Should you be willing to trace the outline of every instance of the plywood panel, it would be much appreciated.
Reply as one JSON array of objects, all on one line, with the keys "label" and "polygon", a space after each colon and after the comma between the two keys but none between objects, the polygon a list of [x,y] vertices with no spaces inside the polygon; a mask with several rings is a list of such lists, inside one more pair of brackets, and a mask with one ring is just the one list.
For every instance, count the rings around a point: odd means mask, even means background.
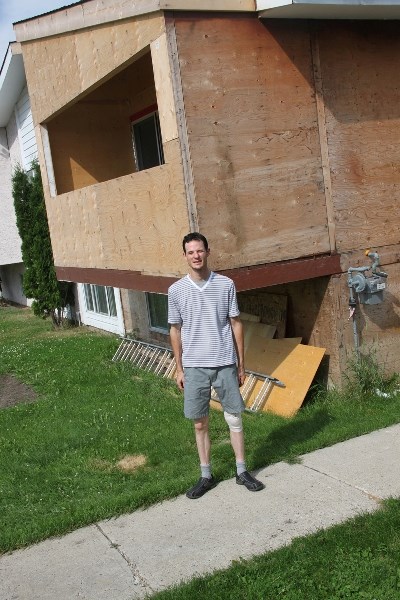
[{"label": "plywood panel", "polygon": [[53,198],[45,197],[52,239],[54,258],[56,266],[75,266],[85,268],[132,270],[154,275],[182,275],[186,270],[181,254],[181,240],[188,230],[182,168],[178,140],[167,143],[168,162],[164,165],[91,186]]},{"label": "plywood panel", "polygon": [[331,169],[333,201],[335,210],[337,245],[339,251],[398,243],[399,215],[397,200],[400,190],[400,84],[398,76],[400,68],[400,41],[397,22],[335,22],[334,26],[321,23],[318,36],[320,52],[322,80],[326,112],[329,154]]},{"label": "plywood panel", "polygon": [[242,321],[246,321],[258,323],[260,322],[260,317],[256,315],[248,314],[250,313],[241,312],[240,315],[240,317]]},{"label": "plywood panel", "polygon": [[272,376],[274,372],[285,358],[291,352],[300,344],[301,338],[270,339],[255,337],[252,344],[247,350],[245,358],[246,368],[253,371],[267,375]]},{"label": "plywood panel", "polygon": [[244,338],[244,346],[245,358],[249,348],[254,344],[255,339],[259,338],[264,339],[272,339],[276,331],[276,325],[270,325],[264,324],[243,320]]},{"label": "plywood panel", "polygon": [[[264,340],[260,338],[254,340],[253,346],[248,349],[246,361],[246,368],[277,378],[283,383],[284,387],[272,385],[260,409],[266,412],[272,412],[281,416],[292,417],[300,408],[308,391],[325,352],[323,348],[312,347],[300,344],[300,338],[277,340]],[[253,404],[263,385],[263,381],[259,379],[246,402],[246,407],[250,408]],[[217,402],[211,402],[212,407],[221,410],[221,405]]]},{"label": "plywood panel", "polygon": [[299,344],[287,355],[285,356],[277,368],[272,371],[272,375],[286,384],[284,388],[274,386],[268,398],[263,410],[272,412],[281,416],[290,417],[294,415],[301,406],[314,377],[325,351],[323,348],[318,348]]},{"label": "plywood panel", "polygon": [[309,34],[304,24],[277,23],[265,25],[255,18],[218,15],[211,18],[176,17],[176,25],[186,116],[194,176],[199,227],[207,234],[214,249],[213,266],[219,269],[263,263],[330,251],[321,161]]},{"label": "plywood panel", "polygon": [[168,47],[166,34],[165,33],[150,44],[154,75],[155,86],[157,97],[157,101],[160,119],[160,124],[163,142],[170,141],[178,137],[178,131],[175,106]]},{"label": "plywood panel", "polygon": [[23,43],[22,48],[34,123],[42,122],[82,94],[95,86],[142,52],[154,40],[160,36],[164,29],[164,19],[159,13],[151,16],[143,16],[91,29],[81,30],[56,37],[52,37]]}]

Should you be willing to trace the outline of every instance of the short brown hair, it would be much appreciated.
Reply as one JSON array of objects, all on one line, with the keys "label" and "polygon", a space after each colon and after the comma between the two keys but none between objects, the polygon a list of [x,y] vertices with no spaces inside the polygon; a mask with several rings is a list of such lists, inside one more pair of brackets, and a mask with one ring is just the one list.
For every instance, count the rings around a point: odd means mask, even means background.
[{"label": "short brown hair", "polygon": [[182,243],[183,248],[183,252],[186,253],[186,244],[192,241],[199,241],[203,242],[205,250],[208,250],[208,242],[205,236],[197,232],[193,232],[184,236]]}]

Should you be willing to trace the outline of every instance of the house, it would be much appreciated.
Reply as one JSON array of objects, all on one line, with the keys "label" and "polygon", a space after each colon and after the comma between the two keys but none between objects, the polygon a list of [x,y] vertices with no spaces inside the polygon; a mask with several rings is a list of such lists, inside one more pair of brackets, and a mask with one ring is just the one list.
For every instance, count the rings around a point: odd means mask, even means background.
[{"label": "house", "polygon": [[33,159],[37,157],[37,149],[23,65],[23,61],[19,43],[10,43],[0,71],[0,248],[0,276],[3,298],[20,305],[30,305],[31,301],[25,297],[22,287],[22,277],[24,270],[21,252],[21,241],[17,228],[12,193],[12,172],[17,164],[28,170]]},{"label": "house", "polygon": [[326,349],[330,380],[338,383],[354,348],[353,329],[349,314],[348,268],[366,263],[365,249],[377,251],[390,282],[382,303],[357,307],[357,323],[361,344],[368,352],[372,345],[388,371],[399,370],[399,312],[400,254],[398,197],[400,189],[400,68],[399,4],[393,0],[337,1],[216,0],[209,2],[170,0],[104,1],[86,0],[13,25],[22,49],[43,178],[56,269],[59,279],[120,288],[132,307],[125,311],[125,324],[143,339],[167,340],[165,316],[167,285],[186,272],[179,241],[190,230],[202,231],[210,241],[213,268],[234,278],[242,310],[266,313],[273,295],[287,298],[285,335]]},{"label": "house", "polygon": [[[30,103],[20,43],[10,43],[0,73],[0,249],[0,276],[3,299],[19,305],[31,305],[32,301],[24,295],[22,281],[24,266],[21,253],[21,241],[17,228],[12,193],[12,176],[14,168],[18,165],[28,172],[31,168],[32,161],[38,156]],[[123,314],[119,290],[111,287],[75,284],[74,291],[76,302],[73,313],[77,313],[82,323],[119,334],[125,333]]]}]

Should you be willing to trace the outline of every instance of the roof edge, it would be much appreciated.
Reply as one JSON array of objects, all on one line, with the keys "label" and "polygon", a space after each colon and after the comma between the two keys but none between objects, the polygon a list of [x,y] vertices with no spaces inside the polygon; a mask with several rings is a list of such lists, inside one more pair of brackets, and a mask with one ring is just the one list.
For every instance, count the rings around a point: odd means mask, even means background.
[{"label": "roof edge", "polygon": [[25,71],[20,46],[17,42],[11,42],[6,53],[0,72],[0,127],[5,127],[8,123],[15,105],[26,83]]},{"label": "roof edge", "polygon": [[103,0],[100,10],[98,0],[82,0],[82,1],[38,16],[14,23],[14,30],[18,42],[25,42],[112,22],[162,11],[173,11],[246,12],[256,12],[256,0],[135,0],[128,2],[121,0]]}]

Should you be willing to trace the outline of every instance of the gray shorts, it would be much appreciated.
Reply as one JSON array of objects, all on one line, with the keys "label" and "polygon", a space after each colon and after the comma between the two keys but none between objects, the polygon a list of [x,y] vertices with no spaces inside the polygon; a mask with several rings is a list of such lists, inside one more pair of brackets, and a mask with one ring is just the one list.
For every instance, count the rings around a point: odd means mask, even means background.
[{"label": "gray shorts", "polygon": [[239,390],[238,378],[236,364],[212,368],[208,367],[184,367],[184,413],[186,418],[193,419],[198,419],[208,415],[211,392],[211,386],[215,389],[224,411],[233,414],[242,413],[246,408]]}]

